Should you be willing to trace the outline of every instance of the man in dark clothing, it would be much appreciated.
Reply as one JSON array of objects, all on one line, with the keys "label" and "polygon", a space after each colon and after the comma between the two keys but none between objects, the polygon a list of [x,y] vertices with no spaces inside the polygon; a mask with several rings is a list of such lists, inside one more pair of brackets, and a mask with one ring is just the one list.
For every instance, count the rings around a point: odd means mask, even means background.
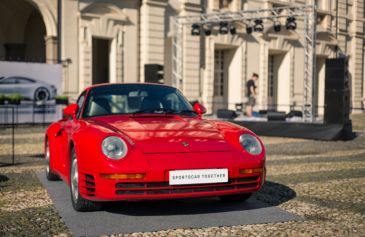
[{"label": "man in dark clothing", "polygon": [[256,87],[255,82],[258,78],[259,77],[257,73],[253,73],[251,79],[247,81],[246,85],[247,89],[247,92],[248,102],[246,106],[246,115],[250,117],[252,116],[252,110],[256,103],[256,95],[257,95],[256,91]]}]

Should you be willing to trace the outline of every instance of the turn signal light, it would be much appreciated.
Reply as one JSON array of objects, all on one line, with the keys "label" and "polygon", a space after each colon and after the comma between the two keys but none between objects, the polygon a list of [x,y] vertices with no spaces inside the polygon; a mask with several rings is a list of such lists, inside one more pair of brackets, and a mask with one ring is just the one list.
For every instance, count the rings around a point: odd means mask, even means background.
[{"label": "turn signal light", "polygon": [[263,168],[254,168],[252,169],[240,169],[239,172],[241,174],[250,174],[257,173],[261,173],[263,172]]},{"label": "turn signal light", "polygon": [[101,174],[99,175],[103,178],[110,179],[117,179],[115,180],[124,179],[142,179],[146,176],[145,175],[144,173],[138,173],[134,174]]}]

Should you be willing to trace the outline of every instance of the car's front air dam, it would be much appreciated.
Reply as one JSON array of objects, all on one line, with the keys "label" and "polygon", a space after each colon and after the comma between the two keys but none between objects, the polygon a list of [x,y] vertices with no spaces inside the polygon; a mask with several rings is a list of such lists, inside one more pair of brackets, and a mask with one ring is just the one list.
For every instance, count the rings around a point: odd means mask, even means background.
[{"label": "car's front air dam", "polygon": [[[216,196],[253,192],[260,190],[264,182],[265,176],[263,172],[234,176],[229,175],[229,181],[226,183],[202,184],[190,185],[169,185],[169,181],[159,180],[153,180],[146,178],[142,179],[120,180],[108,179],[104,178],[98,174],[91,175],[82,173],[80,176],[80,192],[84,198],[97,201],[139,200],[163,199]],[[234,173],[233,170],[229,170],[229,174]],[[258,168],[262,170],[264,168]]]},{"label": "car's front air dam", "polygon": [[[113,166],[106,163],[102,166],[98,166],[98,171],[94,169],[87,169],[87,166],[80,168],[80,192],[83,197],[92,200],[108,201],[119,200],[163,199],[193,197],[216,196],[258,191],[263,184],[265,178],[264,173],[264,168],[265,158],[260,156],[252,157],[248,157],[239,152],[233,151],[226,152],[208,152],[186,153],[146,154],[138,154],[144,157],[127,157],[125,161],[113,162]],[[228,169],[229,183],[223,184],[211,184],[201,185],[169,186],[169,172],[173,170],[192,170],[194,169]],[[143,174],[143,179],[138,179],[118,180],[105,178],[105,174]],[[143,187],[127,188],[117,187],[117,183],[122,183],[129,184],[133,183],[146,185]],[[257,177],[255,179],[231,184],[237,178]],[[248,174],[240,172],[245,169],[260,169],[255,173]],[[165,187],[148,188],[148,184],[155,185],[162,182]],[[143,161],[143,165],[127,159],[133,159]],[[192,189],[191,192],[184,192],[188,189]],[[183,193],[182,189],[186,189]]]}]

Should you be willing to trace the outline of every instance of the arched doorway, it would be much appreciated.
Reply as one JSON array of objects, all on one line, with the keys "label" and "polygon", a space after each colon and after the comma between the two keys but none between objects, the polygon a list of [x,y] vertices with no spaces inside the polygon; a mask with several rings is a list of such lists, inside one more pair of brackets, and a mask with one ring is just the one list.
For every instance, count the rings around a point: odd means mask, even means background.
[{"label": "arched doorway", "polygon": [[82,28],[80,36],[81,45],[80,52],[81,57],[80,66],[80,73],[84,78],[82,88],[92,84],[96,84],[110,82],[122,82],[124,79],[124,56],[125,42],[124,38],[126,34],[130,34],[130,32],[126,32],[126,26],[131,24],[130,20],[122,9],[122,7],[107,3],[93,3],[81,10],[81,20],[80,24]]},{"label": "arched doorway", "polygon": [[45,40],[47,35],[46,24],[45,26],[44,18],[34,1],[24,0],[2,0],[0,3],[0,60],[9,61],[34,62],[47,62],[46,51],[46,44]]}]

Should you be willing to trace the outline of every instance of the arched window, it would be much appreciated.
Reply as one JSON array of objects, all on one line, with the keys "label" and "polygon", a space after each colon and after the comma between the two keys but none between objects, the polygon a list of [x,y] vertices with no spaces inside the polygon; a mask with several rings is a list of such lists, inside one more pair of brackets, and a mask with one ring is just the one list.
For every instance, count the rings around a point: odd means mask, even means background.
[{"label": "arched window", "polygon": [[29,2],[27,1],[3,1],[0,6],[0,26],[1,30],[0,43],[0,60],[10,61],[41,62],[46,62],[46,52],[45,37],[47,34],[44,20],[39,9]]}]

